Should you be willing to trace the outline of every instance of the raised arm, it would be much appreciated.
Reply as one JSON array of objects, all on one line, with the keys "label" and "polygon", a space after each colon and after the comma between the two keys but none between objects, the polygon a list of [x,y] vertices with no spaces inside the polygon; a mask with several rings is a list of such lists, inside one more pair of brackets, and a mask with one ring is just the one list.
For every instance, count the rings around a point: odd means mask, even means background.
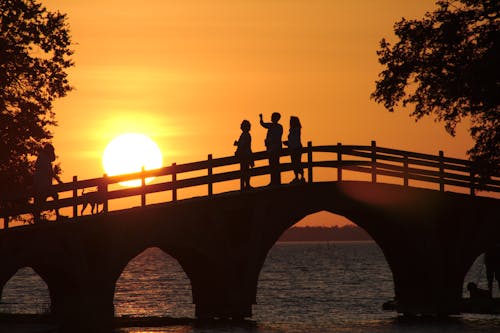
[{"label": "raised arm", "polygon": [[261,114],[259,114],[260,120],[260,125],[265,128],[268,129],[270,127],[271,123],[267,123],[263,121],[263,115]]}]

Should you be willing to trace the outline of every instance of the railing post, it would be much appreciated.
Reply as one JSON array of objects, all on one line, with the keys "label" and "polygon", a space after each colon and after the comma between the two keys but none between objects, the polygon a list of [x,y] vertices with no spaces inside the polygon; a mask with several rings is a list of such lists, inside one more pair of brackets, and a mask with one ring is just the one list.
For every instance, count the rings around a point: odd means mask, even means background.
[{"label": "railing post", "polygon": [[444,162],[443,164],[444,153],[441,149],[439,152],[439,187],[441,192],[444,192]]},{"label": "railing post", "polygon": [[8,229],[9,227],[9,216],[4,216],[3,219],[3,227],[4,229]]},{"label": "railing post", "polygon": [[212,177],[213,173],[212,162],[213,157],[211,153],[210,155],[209,153],[208,158],[208,196],[212,196],[213,194],[213,186]]},{"label": "railing post", "polygon": [[342,145],[341,143],[337,143],[337,159],[338,163],[337,172],[337,181],[342,181]]},{"label": "railing post", "polygon": [[473,196],[475,195],[475,175],[473,167],[471,167],[470,170],[470,195]]},{"label": "railing post", "polygon": [[403,169],[404,179],[404,187],[408,187],[409,183],[409,177],[408,162],[408,158],[407,154],[404,154],[403,166],[404,170]]},{"label": "railing post", "polygon": [[145,184],[146,186],[145,177],[145,168],[146,167],[142,166],[141,171],[141,207],[143,207],[146,205],[146,201]]},{"label": "railing post", "polygon": [[312,152],[312,142],[310,141],[308,141],[307,146],[307,156],[308,174],[308,182],[311,183],[313,182],[313,169],[312,165],[313,161]]},{"label": "railing post", "polygon": [[76,218],[78,215],[78,195],[77,180],[77,176],[73,176],[72,183],[73,181],[72,187],[73,185],[73,192],[72,190],[73,200],[73,218]]},{"label": "railing post", "polygon": [[173,202],[177,201],[177,196],[176,179],[177,181],[176,172],[176,163],[172,163],[172,200]]},{"label": "railing post", "polygon": [[376,141],[371,141],[371,150],[372,156],[371,160],[372,164],[372,168],[371,179],[372,183],[376,183]]},{"label": "railing post", "polygon": [[109,209],[108,204],[108,177],[106,173],[103,175],[101,187],[103,202],[103,211],[104,213],[108,213]]}]

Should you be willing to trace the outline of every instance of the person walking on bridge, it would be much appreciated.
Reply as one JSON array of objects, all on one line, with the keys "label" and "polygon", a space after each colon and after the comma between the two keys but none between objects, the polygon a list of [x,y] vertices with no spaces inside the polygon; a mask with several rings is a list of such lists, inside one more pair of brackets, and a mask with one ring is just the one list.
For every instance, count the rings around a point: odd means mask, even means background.
[{"label": "person walking on bridge", "polygon": [[260,120],[260,125],[268,130],[266,135],[265,144],[268,155],[271,177],[271,185],[276,186],[281,184],[281,180],[279,168],[279,161],[282,145],[282,139],[283,129],[282,125],[278,123],[281,117],[280,113],[274,112],[271,117],[271,123],[267,123],[263,121],[263,115],[259,114]]},{"label": "person walking on bridge", "polygon": [[[34,192],[34,196],[36,211],[34,214],[35,223],[40,222],[40,211],[38,206],[47,200],[46,199],[51,196],[54,200],[58,200],[58,193],[52,189],[52,180],[55,179],[58,183],[62,183],[62,181],[54,170],[52,163],[55,159],[55,152],[54,147],[50,144],[46,144],[39,152],[35,165],[35,169],[33,182]],[[59,212],[56,208],[56,217],[59,218]]]},{"label": "person walking on bridge", "polygon": [[242,132],[238,140],[235,141],[234,144],[237,148],[235,154],[238,158],[240,162],[241,178],[241,190],[247,190],[252,188],[250,185],[250,167],[253,167],[254,165],[251,147],[251,137],[250,133],[251,125],[248,120],[243,120],[240,126]]}]

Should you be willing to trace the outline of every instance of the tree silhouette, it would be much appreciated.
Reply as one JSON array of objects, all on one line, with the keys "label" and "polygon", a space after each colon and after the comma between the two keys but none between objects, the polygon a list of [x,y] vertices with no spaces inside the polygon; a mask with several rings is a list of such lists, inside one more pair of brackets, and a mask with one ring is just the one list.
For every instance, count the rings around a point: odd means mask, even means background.
[{"label": "tree silhouette", "polygon": [[419,118],[433,114],[438,121],[444,121],[446,131],[454,136],[457,124],[466,118],[471,120],[470,133],[476,143],[467,153],[482,175],[500,172],[500,83],[499,79],[500,43],[500,2],[496,0],[443,0],[436,2],[437,8],[434,12],[427,12],[421,20],[407,20],[403,18],[395,24],[394,30],[398,39],[394,46],[382,38],[378,53],[379,61],[384,67],[376,84],[376,89],[371,96],[376,102],[381,103],[391,112],[398,106],[413,106],[412,116]]},{"label": "tree silhouette", "polygon": [[52,137],[51,127],[56,125],[55,117],[52,107],[55,99],[66,95],[71,88],[67,80],[66,69],[73,65],[70,58],[72,51],[70,50],[71,40],[65,15],[58,12],[51,12],[34,0],[1,0],[0,5],[0,192],[4,198],[11,192],[27,186],[30,182],[35,154],[43,144],[50,141]]}]

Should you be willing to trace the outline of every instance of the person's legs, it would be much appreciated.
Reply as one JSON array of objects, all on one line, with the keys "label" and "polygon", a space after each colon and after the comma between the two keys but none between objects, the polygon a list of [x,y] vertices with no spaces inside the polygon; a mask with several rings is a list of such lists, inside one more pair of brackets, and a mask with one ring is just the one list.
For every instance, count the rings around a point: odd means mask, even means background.
[{"label": "person's legs", "polygon": [[34,221],[35,224],[40,223],[42,220],[41,216],[42,212],[42,210],[41,205],[45,202],[50,195],[49,195],[45,192],[39,191],[34,197],[34,207],[33,211]]},{"label": "person's legs", "polygon": [[245,166],[244,162],[240,160],[240,171],[241,175],[240,184],[240,188],[242,191],[245,187],[245,169],[244,171]]},{"label": "person's legs", "polygon": [[301,180],[304,181],[305,181],[304,174],[304,170],[302,166],[301,157],[301,155],[303,154],[299,153],[298,162],[298,171],[301,177]]},{"label": "person's legs", "polygon": [[39,207],[39,206],[43,201],[41,196],[39,195],[35,195],[34,198],[34,202],[33,215],[34,223],[36,224],[40,223],[41,219],[40,213],[41,215],[41,210]]},{"label": "person's legs", "polygon": [[241,172],[242,174],[241,189],[246,189],[250,188],[250,181],[249,183],[250,177],[250,165],[249,161],[242,161],[240,164]]},{"label": "person's legs", "polygon": [[291,154],[291,160],[294,173],[296,179],[299,179],[299,175],[301,175],[303,179],[303,172],[301,164],[301,152],[299,151],[292,151]]},{"label": "person's legs", "polygon": [[[54,200],[52,201],[57,201],[59,197],[58,198],[58,193],[56,192],[51,192],[49,196]],[[54,209],[56,215],[56,219],[59,218],[60,214],[59,213],[59,209],[57,208]]]}]

